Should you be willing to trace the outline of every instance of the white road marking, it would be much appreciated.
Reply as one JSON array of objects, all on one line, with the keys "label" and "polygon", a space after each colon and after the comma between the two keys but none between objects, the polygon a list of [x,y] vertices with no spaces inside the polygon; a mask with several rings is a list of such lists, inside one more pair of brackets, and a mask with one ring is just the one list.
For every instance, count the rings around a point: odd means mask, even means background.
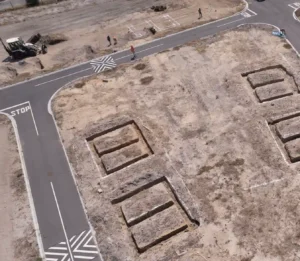
[{"label": "white road marking", "polygon": [[[144,52],[148,50],[153,49],[157,47],[161,46],[164,44],[160,44],[155,46],[139,51],[140,52],[136,52],[136,54]],[[116,59],[114,60],[119,60],[124,58],[132,56],[132,54],[129,55],[127,55]]]},{"label": "white road marking", "polygon": [[294,9],[295,10],[296,10],[300,7],[300,3],[296,3],[298,2],[292,4],[288,4],[288,6]]},{"label": "white road marking", "polygon": [[67,247],[51,247],[51,249],[58,250],[67,250]]},{"label": "white road marking", "polygon": [[98,73],[102,72],[103,71],[112,69],[116,67],[117,65],[114,61],[114,59],[110,56],[105,56],[98,59],[92,60],[90,63],[90,64],[95,72]]},{"label": "white road marking", "polygon": [[98,252],[94,250],[83,250],[85,249],[82,249],[86,247],[86,243],[87,243],[92,239],[91,232],[92,231],[88,231],[85,236],[84,236],[80,242],[75,248],[73,251],[75,256],[75,254],[76,252],[81,253],[97,254]]},{"label": "white road marking", "polygon": [[82,235],[83,235],[85,231],[83,231],[72,244],[71,247],[73,247],[80,239]]},{"label": "white road marking", "polygon": [[[78,191],[78,187],[75,176],[74,171],[70,163],[70,161],[67,155],[66,150],[63,144],[61,135],[58,127],[52,110],[51,103],[56,94],[63,88],[65,87],[63,86],[62,86],[54,93],[53,94],[48,102],[47,109],[48,107],[48,112],[52,117],[54,123],[58,134],[60,143],[62,147],[67,161],[72,175],[73,181],[76,186],[76,187]],[[86,209],[82,198],[79,192],[79,195],[80,201],[86,217],[86,219],[91,231],[93,232],[93,236],[94,242],[97,242],[94,229],[91,224],[87,214],[87,210]],[[98,252],[98,256],[99,256],[101,261],[105,261],[104,260],[100,251],[96,243],[96,247]],[[80,79],[84,79],[88,77],[89,76],[83,76],[79,78]],[[77,79],[72,81],[70,83],[78,81],[78,79]]]},{"label": "white road marking", "polygon": [[287,5],[295,10],[296,8],[291,4],[289,4]]},{"label": "white road marking", "polygon": [[91,242],[92,238],[91,236],[88,241],[84,244],[84,247],[93,248],[97,248],[97,246],[88,244]]},{"label": "white road marking", "polygon": [[89,257],[76,255],[75,254],[75,258],[82,259],[87,259],[91,260],[95,258],[96,257]]},{"label": "white road marking", "polygon": [[39,134],[35,120],[33,113],[33,111],[29,100],[29,104],[31,113],[35,128],[37,134],[39,137]]},{"label": "white road marking", "polygon": [[73,75],[78,74],[85,71],[90,70],[93,68],[89,68],[73,73],[60,77],[56,78],[52,80],[47,81],[39,84],[35,85],[36,87],[39,86],[44,85],[51,82],[57,81],[57,80],[65,78]]},{"label": "white road marking", "polygon": [[166,15],[162,15],[164,16],[162,17],[173,25],[168,27],[168,28],[177,27],[175,26],[180,26],[180,23],[178,22],[168,14],[164,14]]},{"label": "white road marking", "polygon": [[127,26],[130,32],[132,33],[138,38],[143,36],[141,33],[137,32],[136,33],[137,29],[134,27],[136,26],[130,25],[128,26]]},{"label": "white road marking", "polygon": [[254,16],[258,14],[256,13],[250,9],[247,9],[247,11],[251,12],[253,15]]},{"label": "white road marking", "polygon": [[149,19],[150,20],[146,20],[146,22],[149,26],[153,26],[157,31],[162,31],[162,29],[158,26],[151,20]]},{"label": "white road marking", "polygon": [[91,155],[93,162],[97,169],[100,174],[101,174],[99,167],[94,156],[93,152],[92,152],[90,147],[86,139],[85,138],[85,143]]},{"label": "white road marking", "polygon": [[74,261],[74,260],[71,250],[69,243],[68,238],[64,224],[60,210],[56,195],[54,187],[52,182],[50,182],[54,197],[57,208],[61,222],[63,230],[65,237],[69,252],[70,256],[72,261]]},{"label": "white road marking", "polygon": [[245,19],[245,17],[239,19],[223,24],[216,27],[221,27],[226,25],[240,21]]},{"label": "white road marking", "polygon": [[65,261],[70,261],[70,252],[73,253],[74,259],[77,260],[77,258],[85,260],[91,260],[95,258],[98,254],[97,246],[92,241],[93,237],[91,234],[91,230],[85,230],[78,235],[73,236],[69,241],[63,242],[61,242],[57,245],[60,245],[65,244],[74,240],[74,241],[69,249],[66,247],[62,247],[56,246],[48,248],[46,252],[46,261],[51,261],[53,260],[58,261],[58,260]]},{"label": "white road marking", "polygon": [[241,16],[244,16],[246,18],[252,17],[250,16],[252,15],[246,12],[245,12],[241,14],[243,15]]},{"label": "white road marking", "polygon": [[12,106],[6,108],[1,110],[2,111],[8,110],[12,108],[20,106],[28,103],[28,101]]},{"label": "white road marking", "polygon": [[32,110],[32,108],[30,102],[31,101],[27,101],[27,102],[22,103],[2,109],[0,112],[4,112],[23,105],[28,104],[27,106],[24,106],[18,109],[13,110],[8,112],[10,116],[14,117],[21,114],[28,112],[30,110],[33,121],[37,135],[38,137],[39,135],[39,134],[35,120]]}]

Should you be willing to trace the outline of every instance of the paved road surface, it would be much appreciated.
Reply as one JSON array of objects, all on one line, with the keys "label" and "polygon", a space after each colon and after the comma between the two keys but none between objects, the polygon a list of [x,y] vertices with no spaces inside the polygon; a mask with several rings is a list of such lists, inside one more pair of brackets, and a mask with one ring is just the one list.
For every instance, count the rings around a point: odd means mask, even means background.
[{"label": "paved road surface", "polygon": [[[89,224],[85,215],[63,147],[60,141],[56,127],[52,117],[48,111],[48,104],[54,93],[67,83],[81,77],[98,73],[106,67],[113,67],[123,63],[130,62],[131,54],[128,49],[105,58],[100,59],[92,64],[88,62],[50,74],[8,87],[0,90],[0,110],[12,116],[16,120],[33,198],[38,223],[46,256],[50,258],[67,256],[67,260],[101,260],[90,234]],[[137,58],[139,59],[170,48],[225,30],[231,29],[246,23],[263,23],[272,24],[286,30],[289,39],[296,49],[300,51],[300,23],[293,19],[294,5],[295,0],[267,0],[261,3],[254,1],[250,3],[249,8],[246,12],[209,24],[191,29],[150,42],[136,48]],[[85,258],[78,259],[79,253],[85,253]]]},{"label": "paved road surface", "polygon": [[0,0],[0,10],[3,10],[11,8],[12,6],[14,7],[21,6],[26,4],[26,1],[24,0],[2,0],[2,1]]}]

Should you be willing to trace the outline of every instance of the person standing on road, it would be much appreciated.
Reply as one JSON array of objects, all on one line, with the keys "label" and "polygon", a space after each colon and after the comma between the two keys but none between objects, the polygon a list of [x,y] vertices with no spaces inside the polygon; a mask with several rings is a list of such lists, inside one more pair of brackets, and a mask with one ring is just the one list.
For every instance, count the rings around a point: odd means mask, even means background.
[{"label": "person standing on road", "polygon": [[198,9],[199,17],[198,19],[201,19],[202,17],[202,12],[201,8]]},{"label": "person standing on road", "polygon": [[282,37],[285,37],[286,36],[286,32],[285,29],[280,29],[280,30]]},{"label": "person standing on road", "polygon": [[135,48],[131,45],[131,48],[130,49],[133,55],[132,59],[130,60],[135,60],[136,56],[135,52]]},{"label": "person standing on road", "polygon": [[109,35],[107,36],[107,40],[109,43],[109,47],[111,44],[111,39]]}]

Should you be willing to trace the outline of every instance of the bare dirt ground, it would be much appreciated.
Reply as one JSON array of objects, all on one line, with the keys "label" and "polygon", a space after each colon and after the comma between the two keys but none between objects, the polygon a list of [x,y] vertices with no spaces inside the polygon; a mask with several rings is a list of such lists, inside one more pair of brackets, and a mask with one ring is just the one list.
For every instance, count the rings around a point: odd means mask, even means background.
[{"label": "bare dirt ground", "polygon": [[6,116],[0,115],[0,145],[1,149],[0,156],[0,207],[1,211],[0,220],[0,260],[11,261],[35,261],[39,256],[38,247],[29,204],[25,183],[18,152],[13,129],[10,122]]},{"label": "bare dirt ground", "polygon": [[100,250],[105,260],[123,260],[238,261],[295,261],[300,259],[299,223],[300,182],[299,177],[300,144],[299,61],[291,47],[282,40],[271,35],[272,28],[247,26],[161,53],[132,64],[124,65],[106,73],[77,83],[62,90],[53,101],[53,110],[71,162],[76,174],[77,183],[97,238]]},{"label": "bare dirt ground", "polygon": [[[33,34],[38,32],[42,34],[57,33],[64,33],[69,40],[60,44],[48,46],[48,54],[37,56],[43,65],[43,69],[38,66],[21,66],[17,63],[3,62],[0,68],[2,85],[23,80],[42,73],[51,71],[95,58],[105,54],[124,49],[131,44],[136,45],[167,34],[231,15],[243,9],[244,2],[237,0],[212,0],[208,2],[204,0],[196,0],[172,1],[168,0],[158,1],[143,1],[103,0],[95,2],[84,2],[85,6],[78,6],[80,2],[71,0],[59,3],[56,7],[40,7],[40,12],[26,11],[18,11],[0,15],[0,24],[26,18],[27,20],[21,23],[15,23],[1,26],[1,37],[5,39],[14,36],[21,36],[26,40]],[[164,4],[168,6],[167,11],[156,13],[149,8],[154,5]],[[108,47],[107,35],[118,38],[118,44]],[[153,35],[146,29],[152,25],[157,28],[157,34]],[[198,20],[198,7],[202,7],[203,18]],[[0,57],[4,60],[7,56],[4,50],[0,48]],[[27,63],[35,65],[36,58],[29,58]],[[39,17],[31,17],[31,14]],[[19,18],[15,20],[14,15]],[[73,9],[68,11],[68,7]]]}]

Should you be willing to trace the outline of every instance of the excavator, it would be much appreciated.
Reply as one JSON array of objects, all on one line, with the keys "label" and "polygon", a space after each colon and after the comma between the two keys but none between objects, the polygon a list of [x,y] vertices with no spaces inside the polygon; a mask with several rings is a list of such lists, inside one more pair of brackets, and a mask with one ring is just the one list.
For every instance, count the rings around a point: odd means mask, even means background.
[{"label": "excavator", "polygon": [[36,56],[36,55],[41,53],[45,54],[47,52],[47,48],[46,45],[42,44],[41,46],[36,45],[36,44],[42,36],[40,34],[36,34],[31,37],[30,38],[27,42],[24,42],[21,37],[17,37],[6,39],[6,45],[0,37],[0,40],[4,48],[9,55],[11,57],[15,60],[19,60],[28,57]]}]

